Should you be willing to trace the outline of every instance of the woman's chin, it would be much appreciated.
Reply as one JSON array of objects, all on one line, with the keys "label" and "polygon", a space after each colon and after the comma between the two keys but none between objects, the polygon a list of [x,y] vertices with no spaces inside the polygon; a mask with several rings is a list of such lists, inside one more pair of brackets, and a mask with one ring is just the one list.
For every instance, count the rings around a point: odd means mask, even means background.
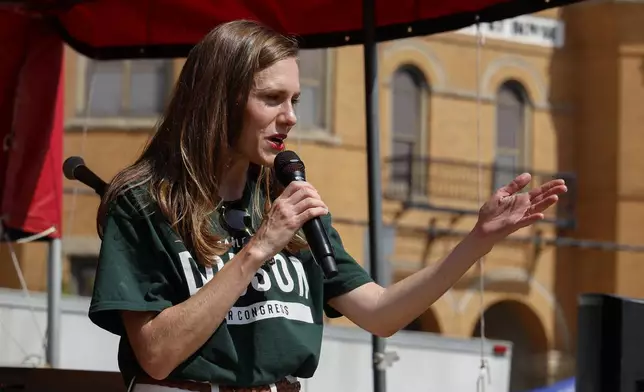
[{"label": "woman's chin", "polygon": [[274,161],[278,153],[279,152],[273,151],[264,151],[256,157],[257,158],[250,161],[254,163],[255,164],[261,166],[269,167],[273,167],[274,163]]}]

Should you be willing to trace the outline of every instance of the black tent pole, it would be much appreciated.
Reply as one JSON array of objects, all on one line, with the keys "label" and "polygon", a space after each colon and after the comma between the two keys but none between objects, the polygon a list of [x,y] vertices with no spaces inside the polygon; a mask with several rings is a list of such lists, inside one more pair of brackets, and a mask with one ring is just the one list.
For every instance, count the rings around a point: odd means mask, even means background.
[{"label": "black tent pole", "polygon": [[[363,0],[364,59],[365,91],[365,103],[367,146],[368,192],[369,220],[369,256],[370,274],[378,284],[383,282],[381,263],[383,263],[380,240],[382,236],[382,202],[380,156],[378,73],[378,57],[375,33],[376,28],[375,11],[375,0]],[[384,358],[385,342],[383,338],[372,335],[372,350],[373,382],[374,392],[386,392],[386,385]]]}]

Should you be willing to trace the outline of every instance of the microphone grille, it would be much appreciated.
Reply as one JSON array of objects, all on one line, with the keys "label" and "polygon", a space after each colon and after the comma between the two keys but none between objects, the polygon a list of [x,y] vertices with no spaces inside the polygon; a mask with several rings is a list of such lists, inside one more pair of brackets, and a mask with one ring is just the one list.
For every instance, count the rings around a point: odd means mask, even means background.
[{"label": "microphone grille", "polygon": [[288,150],[277,154],[277,155],[274,161],[274,166],[275,172],[280,182],[285,185],[289,183],[291,178],[290,174],[296,172],[300,172],[304,175],[305,169],[304,164],[296,153],[292,151]]},{"label": "microphone grille", "polygon": [[85,164],[83,158],[76,156],[71,156],[64,161],[63,168],[63,172],[66,178],[70,180],[76,180],[74,173],[76,168]]},{"label": "microphone grille", "polygon": [[305,168],[303,163],[299,157],[295,152],[287,150],[280,153],[275,157],[274,165],[276,172],[285,173],[291,173],[295,171],[301,171],[303,172]]}]

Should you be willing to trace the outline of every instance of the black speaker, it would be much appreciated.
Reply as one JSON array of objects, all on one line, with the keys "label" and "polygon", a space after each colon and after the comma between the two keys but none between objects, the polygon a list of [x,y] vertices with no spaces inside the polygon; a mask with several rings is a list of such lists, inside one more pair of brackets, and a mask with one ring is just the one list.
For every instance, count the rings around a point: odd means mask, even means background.
[{"label": "black speaker", "polygon": [[578,304],[578,329],[576,383],[575,392],[644,392],[644,301],[612,295],[588,293],[580,296]]}]

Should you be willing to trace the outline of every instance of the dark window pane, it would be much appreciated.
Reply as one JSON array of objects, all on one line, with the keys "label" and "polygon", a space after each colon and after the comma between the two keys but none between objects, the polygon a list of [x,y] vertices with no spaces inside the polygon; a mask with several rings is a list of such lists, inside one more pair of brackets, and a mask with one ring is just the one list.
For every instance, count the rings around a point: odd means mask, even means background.
[{"label": "dark window pane", "polygon": [[520,91],[510,85],[503,85],[499,91],[497,99],[497,146],[503,148],[518,149],[522,148],[523,135],[525,128],[525,124],[524,120],[525,114],[525,108],[523,99]]},{"label": "dark window pane", "polygon": [[394,74],[393,83],[393,138],[401,137],[415,139],[420,135],[421,129],[421,101],[422,87],[418,79],[413,72],[407,69],[400,69]]},{"label": "dark window pane", "polygon": [[323,128],[324,122],[322,121],[324,116],[322,111],[324,107],[319,101],[322,94],[320,90],[323,88],[315,86],[309,86],[301,85],[301,92],[300,101],[297,106],[296,111],[299,127],[304,129]]},{"label": "dark window pane", "polygon": [[299,54],[299,63],[300,79],[311,79],[318,80],[325,79],[326,75],[327,53],[327,49],[314,49],[310,50],[301,50]]},{"label": "dark window pane", "polygon": [[514,81],[510,81],[503,84],[498,91],[496,112],[497,116],[497,138],[496,142],[497,146],[497,150],[495,160],[496,170],[494,177],[493,185],[495,190],[505,185],[514,179],[524,164],[524,144],[526,128],[525,118],[526,108],[525,89],[518,83]]},{"label": "dark window pane", "polygon": [[162,113],[164,108],[165,100],[169,87],[169,63],[165,60],[136,60],[131,62],[130,97],[129,113],[132,115],[145,116],[153,116]]},{"label": "dark window pane", "polygon": [[398,159],[392,163],[392,181],[397,182],[409,182],[410,174],[410,169],[408,161],[400,159],[410,156],[413,153],[414,145],[413,143],[405,142],[401,142],[393,141],[393,157]]},{"label": "dark window pane", "polygon": [[301,50],[299,56],[299,64],[301,91],[300,103],[296,109],[298,120],[298,128],[303,130],[318,129],[323,129],[327,128],[327,121],[326,117],[327,111],[326,99],[327,95],[327,59],[328,51],[325,49],[315,49],[313,50]]},{"label": "dark window pane", "polygon": [[86,83],[87,93],[86,110],[89,110],[89,116],[95,117],[118,116],[121,112],[122,103],[123,73],[124,69],[122,61],[91,61],[87,69],[87,76]]},{"label": "dark window pane", "polygon": [[423,111],[425,88],[426,88],[424,78],[418,69],[410,67],[402,67],[395,72],[392,79],[392,108],[393,112],[391,136],[392,146],[392,157],[394,161],[391,165],[391,182],[405,185],[408,191],[419,194],[423,193],[425,178],[424,162],[419,161],[419,156],[423,149],[420,142],[424,124]]}]

